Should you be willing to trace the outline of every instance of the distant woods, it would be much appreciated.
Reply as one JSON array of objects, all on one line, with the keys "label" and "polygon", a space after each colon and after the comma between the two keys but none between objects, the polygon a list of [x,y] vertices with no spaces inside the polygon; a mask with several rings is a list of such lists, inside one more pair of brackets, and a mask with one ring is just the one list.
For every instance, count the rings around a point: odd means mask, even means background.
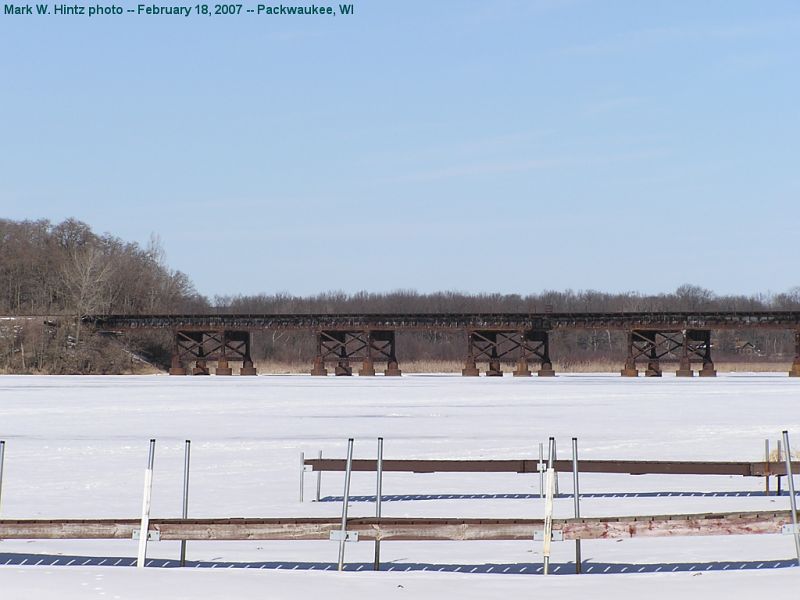
[{"label": "distant woods", "polygon": [[[800,288],[781,294],[749,296],[720,296],[699,286],[685,285],[670,293],[651,295],[629,292],[612,294],[593,291],[548,291],[531,295],[442,292],[426,294],[403,290],[386,293],[325,293],[305,298],[286,294],[216,297],[212,300],[198,294],[188,276],[168,267],[159,241],[154,236],[145,247],[107,234],[96,234],[85,224],[72,218],[56,225],[46,220],[18,222],[0,219],[0,316],[37,315],[51,318],[43,327],[43,319],[0,319],[0,372],[104,373],[129,372],[144,359],[159,366],[168,365],[171,341],[168,331],[107,339],[79,328],[80,317],[88,314],[224,312],[229,313],[538,312],[706,310],[800,310]],[[556,332],[553,336],[553,356],[562,366],[599,359],[623,360],[625,336],[615,331]],[[715,354],[720,358],[747,355],[747,360],[779,359],[793,355],[793,338],[787,331],[715,331]],[[401,363],[419,360],[461,360],[466,349],[462,333],[404,332],[398,335],[398,353]],[[311,334],[266,331],[255,336],[254,358],[310,365],[315,346]]]},{"label": "distant woods", "polygon": [[[42,319],[0,322],[0,368],[7,371],[72,373],[87,372],[114,372],[127,369],[131,363],[131,354],[124,345],[92,335],[84,337],[80,327],[80,316],[98,313],[139,313],[207,310],[207,300],[197,294],[189,278],[183,273],[171,270],[165,263],[163,251],[157,238],[152,238],[146,247],[105,234],[97,235],[85,223],[72,219],[56,224],[43,220],[18,222],[0,219],[0,315],[39,315],[51,318],[51,326],[42,327]],[[160,354],[164,342],[158,336],[140,337],[136,341],[141,350]]]}]

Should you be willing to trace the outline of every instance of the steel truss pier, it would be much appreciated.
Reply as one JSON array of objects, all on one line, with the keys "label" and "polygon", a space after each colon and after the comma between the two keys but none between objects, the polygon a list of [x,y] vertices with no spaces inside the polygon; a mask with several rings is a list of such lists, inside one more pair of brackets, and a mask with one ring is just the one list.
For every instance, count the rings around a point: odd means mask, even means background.
[{"label": "steel truss pier", "polygon": [[628,333],[628,352],[621,375],[633,377],[639,374],[638,364],[643,363],[645,376],[661,376],[663,362],[678,362],[677,376],[694,376],[693,364],[699,365],[698,376],[713,377],[716,373],[712,356],[711,331],[745,329],[792,330],[796,337],[796,354],[788,375],[800,378],[800,311],[666,311],[659,312],[434,313],[338,314],[196,314],[174,315],[90,315],[81,319],[86,325],[100,331],[111,333],[170,329],[175,337],[171,374],[186,374],[186,362],[195,362],[192,373],[209,374],[208,362],[217,361],[216,374],[229,375],[228,361],[242,361],[241,374],[255,375],[250,352],[250,334],[255,331],[308,331],[318,336],[312,375],[326,375],[330,364],[337,375],[352,375],[354,363],[361,363],[359,375],[374,375],[376,362],[386,364],[385,375],[400,375],[396,354],[395,334],[399,331],[466,332],[467,351],[462,375],[479,376],[478,363],[487,363],[486,376],[501,376],[503,362],[515,364],[514,376],[531,376],[530,362],[538,363],[538,376],[554,376],[549,344],[549,334],[555,331],[586,330],[622,331]]},{"label": "steel truss pier", "polygon": [[479,376],[478,362],[488,362],[487,376],[503,376],[501,362],[516,361],[516,367],[513,376],[530,377],[529,361],[533,360],[539,362],[540,367],[536,374],[540,376],[555,376],[549,353],[549,339],[547,331],[542,330],[514,331],[473,330],[467,332],[467,355],[462,376]]},{"label": "steel truss pier", "polygon": [[401,372],[396,355],[395,332],[390,330],[340,331],[317,331],[317,350],[311,374],[317,376],[327,376],[326,363],[335,363],[334,373],[338,376],[351,376],[353,371],[352,363],[361,362],[360,376],[372,376],[376,375],[375,362],[386,362],[385,376],[400,376]]},{"label": "steel truss pier", "polygon": [[694,373],[691,367],[692,363],[700,363],[702,367],[699,372],[700,377],[715,377],[716,373],[711,355],[711,330],[631,330],[628,335],[628,354],[621,375],[627,377],[638,377],[637,361],[646,362],[645,375],[649,377],[662,377],[661,359],[679,360],[679,368],[675,375],[681,377],[692,377]]},{"label": "steel truss pier", "polygon": [[187,369],[183,366],[187,363],[194,362],[195,366],[191,370],[192,375],[210,375],[208,362],[217,362],[215,374],[221,376],[232,376],[232,369],[229,365],[229,361],[241,362],[240,375],[257,375],[251,356],[251,334],[247,331],[224,331],[175,331],[171,367],[169,371],[170,375],[187,375]]}]

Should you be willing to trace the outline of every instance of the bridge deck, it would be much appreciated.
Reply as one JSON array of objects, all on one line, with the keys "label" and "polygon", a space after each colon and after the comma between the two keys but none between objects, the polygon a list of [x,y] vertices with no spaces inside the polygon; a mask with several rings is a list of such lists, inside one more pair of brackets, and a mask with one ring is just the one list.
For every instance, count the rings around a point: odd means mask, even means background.
[{"label": "bridge deck", "polygon": [[222,330],[379,330],[494,330],[498,331],[584,329],[607,329],[614,330],[651,329],[658,330],[763,328],[786,329],[800,329],[800,311],[697,311],[693,312],[609,312],[559,313],[421,313],[363,314],[334,313],[328,314],[194,314],[172,315],[95,315],[83,317],[84,322],[101,330],[117,331],[122,330],[175,329],[187,331]]}]

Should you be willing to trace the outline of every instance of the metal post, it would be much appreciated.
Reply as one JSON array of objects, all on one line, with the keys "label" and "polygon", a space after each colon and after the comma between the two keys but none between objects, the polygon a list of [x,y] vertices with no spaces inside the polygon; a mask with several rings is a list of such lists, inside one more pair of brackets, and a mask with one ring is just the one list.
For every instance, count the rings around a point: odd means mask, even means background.
[{"label": "metal post", "polygon": [[[182,519],[188,519],[188,505],[189,483],[190,461],[190,454],[191,440],[185,440],[185,454],[184,467],[183,494]],[[186,540],[181,540],[180,553],[180,566],[185,568],[186,556]]]},{"label": "metal post", "polygon": [[[318,502],[320,501],[321,489],[321,468],[317,470],[316,484],[316,488],[315,501]],[[319,460],[321,460],[323,456],[322,449],[318,453]]]},{"label": "metal post", "polygon": [[303,504],[304,498],[304,483],[305,463],[304,452],[300,452],[300,468],[301,466],[300,475],[299,498],[299,502]]},{"label": "metal post", "polygon": [[539,473],[539,494],[540,498],[544,498],[544,456],[543,443],[539,443],[539,462],[537,466]]},{"label": "metal post", "polygon": [[554,480],[554,494],[556,498],[559,494],[559,483],[558,472],[555,468],[555,464],[554,464],[557,459],[557,442],[555,438],[553,440],[553,458]]},{"label": "metal post", "polygon": [[5,441],[0,440],[0,509],[2,506],[1,502],[2,500],[2,491],[3,475],[4,459],[5,445]]},{"label": "metal post", "polygon": [[[383,464],[383,437],[378,437],[378,449],[376,471],[377,475],[376,480],[376,517],[381,518],[382,488]],[[375,544],[374,571],[380,571],[380,539],[376,536]]]},{"label": "metal post", "polygon": [[151,498],[154,462],[155,440],[151,438],[149,448],[148,465],[145,472],[141,522],[140,526],[138,551],[137,558],[137,568],[144,568],[145,564],[149,525],[149,517],[151,505]]},{"label": "metal post", "polygon": [[552,540],[552,518],[554,506],[554,472],[553,463],[554,459],[553,452],[553,438],[550,438],[550,443],[546,484],[545,517],[544,521],[543,542],[543,575],[549,575],[550,555]]},{"label": "metal post", "polygon": [[791,511],[792,515],[793,531],[797,557],[798,566],[800,566],[800,531],[798,528],[797,509],[793,475],[791,454],[788,431],[784,430],[782,433],[783,443],[785,451],[785,461],[790,500]]},{"label": "metal post", "polygon": [[769,439],[765,439],[765,461],[767,464],[766,474],[765,481],[765,495],[768,496],[770,495],[770,476],[769,472],[770,454],[770,446]]},{"label": "metal post", "polygon": [[343,571],[344,563],[345,546],[347,531],[346,527],[347,523],[347,517],[351,474],[352,470],[353,438],[348,439],[348,445],[346,466],[344,486],[341,527],[341,537],[339,541],[338,571]]},{"label": "metal post", "polygon": [[[782,443],[780,439],[777,442],[777,459],[779,463],[783,460],[782,449]],[[781,475],[776,475],[777,485],[777,494],[779,497],[782,493],[781,486]]]},{"label": "metal post", "polygon": [[[577,442],[577,438],[573,437],[572,440],[572,452],[573,474],[574,508],[575,518],[580,518],[580,510],[579,499],[580,495],[579,490],[578,450]],[[575,570],[576,574],[581,574],[581,543],[580,539],[575,539]]]}]

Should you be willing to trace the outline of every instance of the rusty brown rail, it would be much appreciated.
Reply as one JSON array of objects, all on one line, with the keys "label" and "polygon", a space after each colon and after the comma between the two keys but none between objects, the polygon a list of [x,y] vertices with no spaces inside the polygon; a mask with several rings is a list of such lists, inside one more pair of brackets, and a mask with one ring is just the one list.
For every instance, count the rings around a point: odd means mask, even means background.
[{"label": "rusty brown rail", "polygon": [[[645,474],[706,475],[774,476],[787,474],[785,464],[778,462],[720,462],[698,461],[642,461],[620,460],[578,460],[578,468],[581,473],[611,473],[640,475]],[[487,473],[493,472],[538,473],[538,460],[519,459],[499,460],[412,460],[383,460],[383,471],[422,473],[447,472],[464,472]],[[345,459],[305,459],[304,464],[309,466],[315,471],[345,471]],[[352,467],[353,471],[376,471],[376,460],[372,459],[353,460]],[[555,470],[561,472],[572,472],[572,460],[556,460],[554,464]],[[800,463],[794,463],[792,471],[800,474]]]},{"label": "rusty brown rail", "polygon": [[[553,519],[553,530],[561,532],[564,539],[608,539],[644,537],[764,534],[779,534],[783,526],[791,523],[790,511],[768,511],[764,512],[744,512]],[[543,530],[543,519],[461,519],[439,518],[351,518],[347,523],[348,530],[357,532],[361,539],[395,541],[450,541],[533,540],[534,532]],[[162,540],[328,540],[330,532],[341,530],[341,521],[337,518],[229,518],[225,519],[150,519],[150,530],[158,531]],[[141,523],[138,519],[58,519],[54,520],[0,520],[0,539],[130,539]]]}]

